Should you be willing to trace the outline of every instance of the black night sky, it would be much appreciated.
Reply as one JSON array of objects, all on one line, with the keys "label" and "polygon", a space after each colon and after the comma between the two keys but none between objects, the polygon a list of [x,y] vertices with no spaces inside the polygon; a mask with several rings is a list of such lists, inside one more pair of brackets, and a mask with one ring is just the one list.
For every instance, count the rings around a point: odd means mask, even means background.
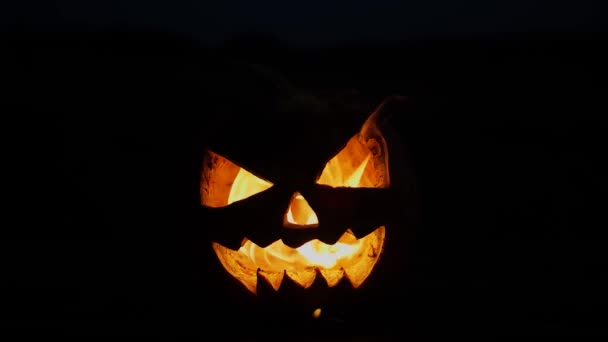
[{"label": "black night sky", "polygon": [[500,33],[527,32],[598,32],[605,23],[601,14],[600,1],[587,0],[575,1],[522,0],[500,1],[448,1],[444,0],[422,1],[308,1],[296,4],[279,1],[222,1],[214,2],[181,0],[168,2],[152,1],[106,1],[95,0],[91,1],[62,1],[44,2],[20,1],[9,6],[17,7],[15,11],[2,11],[2,17],[9,22],[28,25],[43,26],[71,23],[78,23],[90,28],[105,28],[121,25],[189,33],[206,41],[220,41],[233,34],[252,31],[275,34],[293,44],[315,45],[358,40],[385,41],[403,40],[412,37],[462,37]]},{"label": "black night sky", "polygon": [[[468,337],[607,336],[608,276],[606,201],[608,185],[605,162],[608,103],[608,33],[601,1],[444,1],[265,1],[72,1],[19,1],[0,4],[2,48],[3,116],[3,169],[9,172],[3,194],[9,203],[0,238],[0,323],[1,335],[183,337],[263,341],[289,338],[307,340],[426,340]],[[385,205],[381,219],[400,224],[387,228],[387,247],[376,269],[361,289],[339,288],[329,296],[319,289],[303,293],[286,285],[279,297],[252,297],[222,269],[209,246],[216,235],[233,233],[226,218],[201,209],[199,191],[203,151],[211,145],[232,152],[242,164],[293,177],[294,182],[277,182],[276,189],[313,190],[302,175],[314,174],[305,165],[324,164],[313,156],[333,154],[324,142],[351,134],[339,115],[357,118],[394,94],[407,99],[393,109],[386,125],[399,143],[389,159],[403,162],[405,167],[392,169],[391,179],[406,193]],[[338,208],[358,205],[354,197],[318,196]],[[286,168],[290,151],[310,151],[297,170]],[[271,220],[268,202],[247,207],[260,218]],[[330,108],[328,124],[306,119],[319,108]],[[318,304],[325,310],[320,319],[312,320],[309,312]],[[343,212],[371,216],[376,211],[368,207]],[[245,139],[246,134],[258,129],[262,137]],[[294,94],[282,79],[308,95]],[[236,213],[230,219],[248,220]]]}]

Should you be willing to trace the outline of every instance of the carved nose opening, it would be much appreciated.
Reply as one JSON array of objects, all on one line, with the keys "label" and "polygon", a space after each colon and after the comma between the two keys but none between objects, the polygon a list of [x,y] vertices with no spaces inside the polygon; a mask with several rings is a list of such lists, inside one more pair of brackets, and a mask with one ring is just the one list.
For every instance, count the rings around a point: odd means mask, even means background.
[{"label": "carved nose opening", "polygon": [[306,200],[299,192],[295,192],[292,196],[288,206],[288,208],[284,216],[283,223],[284,227],[289,228],[316,228],[319,224],[318,217]]}]

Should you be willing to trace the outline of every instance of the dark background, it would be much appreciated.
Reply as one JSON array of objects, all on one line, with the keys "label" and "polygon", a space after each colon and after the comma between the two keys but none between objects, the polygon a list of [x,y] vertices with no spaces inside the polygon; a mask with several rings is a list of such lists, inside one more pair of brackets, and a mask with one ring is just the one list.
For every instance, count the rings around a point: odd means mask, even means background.
[{"label": "dark background", "polygon": [[[540,2],[494,6],[471,2],[456,9],[444,3],[365,10],[363,5],[307,7],[279,17],[266,8],[215,6],[214,11],[175,5],[172,10],[130,3],[121,7],[70,5],[40,7],[36,14],[25,7],[1,12],[6,19],[7,72],[5,155],[8,207],[2,245],[2,329],[17,334],[208,336],[212,333],[245,336],[246,330],[277,339],[291,330],[320,336],[392,336],[399,339],[468,335],[606,335],[606,275],[605,160],[606,66],[606,36],[599,7],[589,1],[570,6],[543,7]],[[209,96],[229,57],[268,65],[300,87],[319,93],[356,89],[372,103],[388,95],[407,95],[409,105],[392,123],[409,149],[420,199],[420,224],[415,226],[415,239],[407,243],[403,272],[391,268],[373,284],[369,299],[358,299],[360,315],[337,311],[316,324],[295,317],[289,324],[260,311],[227,281],[203,240],[190,239],[183,231],[196,225],[198,162],[204,142],[205,121],[216,104]],[[255,86],[244,88],[237,76],[234,92],[256,92]]]}]

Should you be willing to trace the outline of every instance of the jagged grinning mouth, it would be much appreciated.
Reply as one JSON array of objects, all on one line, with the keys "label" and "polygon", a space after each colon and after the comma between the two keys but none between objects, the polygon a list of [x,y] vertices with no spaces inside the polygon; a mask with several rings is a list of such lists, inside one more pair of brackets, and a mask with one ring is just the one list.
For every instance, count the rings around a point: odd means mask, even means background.
[{"label": "jagged grinning mouth", "polygon": [[213,241],[212,246],[218,258],[225,269],[251,292],[256,293],[258,274],[277,291],[280,286],[285,275],[304,288],[311,287],[318,273],[324,278],[330,288],[337,285],[342,278],[346,277],[354,288],[358,288],[369,275],[379,259],[383,249],[385,234],[385,227],[381,226],[363,238],[357,239],[351,231],[347,230],[335,244],[331,245],[326,244],[316,239],[308,242],[297,248],[288,247],[280,239],[264,248],[258,246],[251,241],[245,238],[240,248],[236,252]]}]

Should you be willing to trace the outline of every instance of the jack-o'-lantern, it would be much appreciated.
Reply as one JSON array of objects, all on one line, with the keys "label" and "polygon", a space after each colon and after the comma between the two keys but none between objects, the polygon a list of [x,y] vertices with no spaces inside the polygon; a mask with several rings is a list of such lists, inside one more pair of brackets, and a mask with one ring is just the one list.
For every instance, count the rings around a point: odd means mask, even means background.
[{"label": "jack-o'-lantern", "polygon": [[[371,112],[343,113],[341,126],[339,115],[333,115],[330,108],[324,106],[325,118],[330,122],[326,131],[313,124],[292,130],[293,136],[268,137],[278,132],[258,122],[252,126],[266,127],[266,132],[255,132],[255,128],[244,123],[234,123],[234,131],[221,134],[226,141],[229,134],[241,135],[240,146],[236,143],[228,147],[212,144],[205,152],[202,170],[200,193],[202,206],[211,213],[222,217],[221,227],[214,227],[212,248],[223,268],[254,295],[262,281],[278,292],[286,278],[305,290],[321,277],[329,288],[335,287],[345,279],[356,289],[365,282],[382,256],[385,246],[385,238],[391,234],[387,229],[387,218],[392,187],[389,163],[389,146],[381,128],[381,119],[386,111],[386,101]],[[276,129],[289,131],[289,126],[274,122]],[[266,147],[252,148],[261,140],[267,141]],[[286,112],[282,116],[292,115],[292,122],[298,120],[295,114]],[[273,162],[268,165],[269,155],[274,156]],[[294,106],[274,106],[282,109]]]}]

